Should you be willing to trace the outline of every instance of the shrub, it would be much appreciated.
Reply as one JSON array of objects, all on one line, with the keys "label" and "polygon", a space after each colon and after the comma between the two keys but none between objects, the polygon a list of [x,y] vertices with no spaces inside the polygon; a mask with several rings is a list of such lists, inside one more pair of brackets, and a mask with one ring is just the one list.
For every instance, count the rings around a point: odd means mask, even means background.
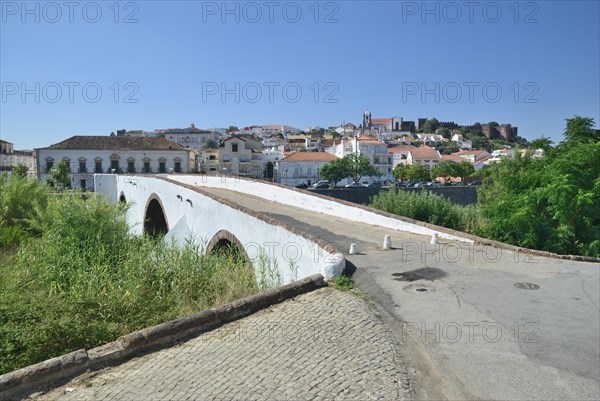
[{"label": "shrub", "polygon": [[80,193],[50,196],[45,208],[39,206],[30,214],[32,225],[23,227],[36,229],[37,237],[25,236],[18,247],[0,250],[0,374],[81,348],[91,348],[113,340],[126,333],[250,295],[259,290],[253,267],[234,249],[224,249],[207,255],[201,242],[189,240],[181,246],[158,239],[131,236],[126,222],[124,206],[111,204],[105,198],[92,196],[85,199]]},{"label": "shrub", "polygon": [[372,207],[392,213],[437,225],[461,231],[477,232],[484,223],[477,209],[472,206],[462,206],[454,204],[442,197],[429,192],[405,192],[396,188],[392,188],[373,197],[371,204]]}]

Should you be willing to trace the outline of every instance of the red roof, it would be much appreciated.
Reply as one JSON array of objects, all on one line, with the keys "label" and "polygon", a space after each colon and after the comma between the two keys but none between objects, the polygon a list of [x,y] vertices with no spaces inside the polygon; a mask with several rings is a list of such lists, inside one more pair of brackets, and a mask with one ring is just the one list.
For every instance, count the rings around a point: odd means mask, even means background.
[{"label": "red roof", "polygon": [[282,161],[332,161],[338,159],[336,156],[326,152],[296,152],[282,159]]},{"label": "red roof", "polygon": [[422,160],[440,160],[441,157],[438,151],[426,145],[422,145],[421,147],[410,150],[413,159]]}]

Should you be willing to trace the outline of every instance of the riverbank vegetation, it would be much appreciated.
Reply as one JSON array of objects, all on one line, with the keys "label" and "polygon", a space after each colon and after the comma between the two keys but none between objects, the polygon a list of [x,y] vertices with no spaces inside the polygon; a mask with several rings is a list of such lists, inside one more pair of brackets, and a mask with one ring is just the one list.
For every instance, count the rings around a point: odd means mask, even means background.
[{"label": "riverbank vegetation", "polygon": [[223,249],[213,254],[204,254],[201,244],[189,240],[183,247],[156,238],[131,236],[125,217],[127,206],[112,204],[102,196],[72,192],[59,194],[37,181],[15,176],[0,178],[0,374],[81,348],[91,348],[114,340],[120,335],[241,298],[260,291],[252,266],[233,249]]},{"label": "riverbank vegetation", "polygon": [[393,189],[374,197],[370,206],[389,212],[499,241],[524,247],[557,253],[600,257],[600,130],[594,128],[594,121],[590,118],[576,117],[568,120],[564,134],[564,141],[555,147],[547,146],[543,157],[517,153],[514,158],[506,158],[481,171],[483,185],[478,191],[478,203],[476,207],[455,205],[444,199],[429,193],[407,193]]}]

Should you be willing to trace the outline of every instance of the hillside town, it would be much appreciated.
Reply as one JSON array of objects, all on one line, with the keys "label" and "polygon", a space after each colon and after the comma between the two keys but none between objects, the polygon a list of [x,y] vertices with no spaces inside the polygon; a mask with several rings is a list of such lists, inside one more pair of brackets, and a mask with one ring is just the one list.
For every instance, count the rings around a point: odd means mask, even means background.
[{"label": "hillside town", "polygon": [[518,136],[518,129],[510,124],[491,122],[486,124],[460,125],[454,122],[440,122],[436,119],[419,118],[416,122],[405,120],[401,117],[374,118],[369,111],[364,111],[361,124],[345,123],[325,128],[317,126],[303,130],[286,125],[274,125],[199,129],[192,123],[189,127],[158,129],[151,131],[125,129],[99,136],[73,136],[53,145],[32,150],[14,150],[14,144],[0,139],[0,169],[8,173],[19,164],[27,166],[27,175],[52,182],[51,170],[61,159],[69,166],[70,189],[94,190],[93,173],[134,174],[161,174],[174,173],[240,176],[267,180],[290,186],[310,187],[322,180],[321,170],[324,166],[349,154],[358,154],[367,158],[377,175],[362,177],[359,183],[355,183],[349,178],[339,181],[338,185],[378,185],[396,182],[398,177],[393,171],[399,166],[423,165],[429,170],[442,161],[468,162],[476,172],[505,157],[514,157],[517,152],[529,152],[535,157],[543,156],[543,149],[530,149],[526,140]]}]

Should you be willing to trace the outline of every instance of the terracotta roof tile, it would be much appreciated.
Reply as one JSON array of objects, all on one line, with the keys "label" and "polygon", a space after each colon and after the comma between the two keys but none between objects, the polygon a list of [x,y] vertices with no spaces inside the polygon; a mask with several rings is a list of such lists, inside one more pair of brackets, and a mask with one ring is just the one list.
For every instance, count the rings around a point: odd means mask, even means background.
[{"label": "terracotta roof tile", "polygon": [[423,146],[411,150],[412,158],[419,160],[441,160],[441,157],[438,151],[428,146],[424,145]]},{"label": "terracotta roof tile", "polygon": [[155,137],[141,137],[119,136],[74,136],[63,141],[45,148],[46,149],[83,150],[151,150],[174,151],[189,150],[176,143],[167,140],[163,138]]},{"label": "terracotta roof tile", "polygon": [[282,159],[282,161],[332,161],[338,159],[336,156],[326,152],[296,152]]}]

